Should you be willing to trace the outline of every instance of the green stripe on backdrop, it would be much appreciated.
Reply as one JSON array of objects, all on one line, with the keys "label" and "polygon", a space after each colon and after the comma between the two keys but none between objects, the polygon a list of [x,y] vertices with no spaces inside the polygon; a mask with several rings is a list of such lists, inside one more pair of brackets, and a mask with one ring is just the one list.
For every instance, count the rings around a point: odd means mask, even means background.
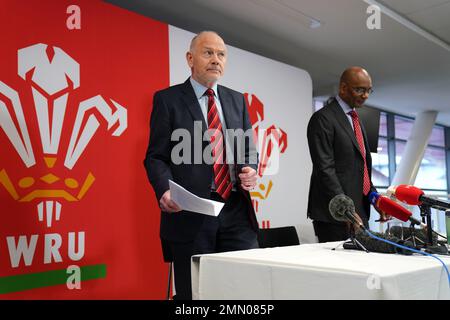
[{"label": "green stripe on backdrop", "polygon": [[[67,269],[56,270],[36,273],[16,275],[4,277],[0,277],[0,294],[4,294],[21,291],[58,285],[66,284],[67,280],[73,273],[67,273]],[[81,281],[85,281],[94,279],[105,278],[106,276],[106,265],[103,264],[96,265],[84,266],[80,267]]]}]

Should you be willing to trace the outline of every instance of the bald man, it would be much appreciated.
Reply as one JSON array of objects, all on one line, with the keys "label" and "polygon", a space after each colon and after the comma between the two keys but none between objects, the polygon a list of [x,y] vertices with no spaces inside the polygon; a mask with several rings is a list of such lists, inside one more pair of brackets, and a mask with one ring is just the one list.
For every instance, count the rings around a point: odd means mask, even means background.
[{"label": "bald man", "polygon": [[348,239],[350,235],[350,229],[348,224],[334,220],[329,211],[328,206],[331,199],[338,194],[344,194],[348,196],[354,201],[356,211],[367,228],[370,215],[368,195],[371,191],[376,191],[371,181],[371,171],[372,161],[366,134],[363,125],[359,120],[358,112],[372,92],[372,80],[367,71],[360,67],[351,67],[344,71],[340,79],[339,94],[320,110],[314,113],[309,122],[307,132],[310,153],[313,164],[313,171],[311,176],[307,214],[313,221],[314,230],[320,242],[340,241]]},{"label": "bald man", "polygon": [[[161,209],[160,235],[165,255],[173,257],[176,299],[191,299],[191,255],[198,254],[258,248],[257,235],[258,227],[249,192],[256,186],[257,153],[253,143],[251,125],[245,100],[242,94],[217,84],[225,70],[227,59],[227,49],[223,40],[216,32],[204,31],[193,38],[186,56],[187,63],[191,70],[191,76],[182,84],[176,85],[155,93],[153,100],[153,108],[150,123],[150,136],[148,149],[144,162],[149,180],[152,186]],[[217,218],[194,212],[183,211],[172,199],[169,188],[169,180],[173,180],[184,188],[200,197],[221,202],[225,205]],[[225,135],[226,131],[237,130],[231,136]],[[179,138],[186,133],[190,139]],[[186,148],[178,149],[182,142]],[[233,150],[233,146],[239,146],[238,150]]]}]

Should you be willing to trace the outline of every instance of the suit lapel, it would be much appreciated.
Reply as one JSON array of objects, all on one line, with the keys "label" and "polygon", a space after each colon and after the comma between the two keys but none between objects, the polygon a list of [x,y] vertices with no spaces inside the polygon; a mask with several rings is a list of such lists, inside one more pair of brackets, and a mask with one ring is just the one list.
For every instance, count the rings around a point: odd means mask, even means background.
[{"label": "suit lapel", "polygon": [[335,115],[338,122],[348,135],[361,156],[362,157],[361,151],[354,132],[352,128],[346,115],[337,101],[336,100],[332,103],[331,107]]},{"label": "suit lapel", "polygon": [[233,129],[237,128],[237,124],[233,121],[233,117],[232,113],[233,107],[233,103],[231,95],[221,86],[218,86],[218,92],[221,105],[225,123],[226,128],[229,129]]},{"label": "suit lapel", "polygon": [[190,83],[189,79],[184,82],[182,89],[183,93],[183,100],[192,116],[195,122],[196,121],[201,121],[202,123],[202,132],[204,133],[208,127],[205,120],[196,96],[191,84]]}]

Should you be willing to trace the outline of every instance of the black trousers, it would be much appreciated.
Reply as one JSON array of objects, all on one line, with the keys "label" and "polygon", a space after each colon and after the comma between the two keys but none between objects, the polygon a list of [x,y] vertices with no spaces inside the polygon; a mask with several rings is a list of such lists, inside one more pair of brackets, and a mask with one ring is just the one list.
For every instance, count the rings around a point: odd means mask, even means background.
[{"label": "black trousers", "polygon": [[350,231],[349,227],[345,224],[333,224],[325,222],[319,221],[313,221],[313,225],[316,236],[318,237],[319,243],[338,241],[342,241],[348,239],[350,236]]},{"label": "black trousers", "polygon": [[[193,242],[184,243],[168,242],[174,261],[174,272],[176,296],[174,298],[178,300],[192,300],[191,271],[191,255],[221,252],[258,248],[257,233],[251,226],[248,214],[248,201],[238,192],[232,192],[218,217],[205,216],[204,222],[199,232]],[[221,197],[216,193],[212,193],[211,199],[217,201],[223,201]]]}]

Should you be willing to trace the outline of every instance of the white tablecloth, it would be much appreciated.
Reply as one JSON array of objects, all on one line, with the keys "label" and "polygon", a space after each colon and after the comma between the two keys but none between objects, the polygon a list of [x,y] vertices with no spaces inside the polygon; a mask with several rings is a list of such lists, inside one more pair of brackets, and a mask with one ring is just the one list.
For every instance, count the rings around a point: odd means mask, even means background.
[{"label": "white tablecloth", "polygon": [[[368,253],[340,248],[332,250],[339,243],[327,243],[323,244],[307,244],[296,246],[249,250],[194,256],[192,264],[193,299],[347,299],[450,299],[450,291],[446,273],[441,263],[430,257],[419,255],[407,256],[395,254]],[[446,264],[450,267],[450,256],[439,256]]]}]

